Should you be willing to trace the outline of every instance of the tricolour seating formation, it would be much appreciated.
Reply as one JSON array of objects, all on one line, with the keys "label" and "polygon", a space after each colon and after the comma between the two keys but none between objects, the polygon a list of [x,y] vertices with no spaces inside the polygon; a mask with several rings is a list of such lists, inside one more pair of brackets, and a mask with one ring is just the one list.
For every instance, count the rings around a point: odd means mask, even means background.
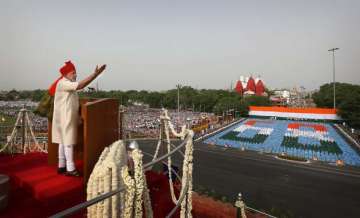
[{"label": "tricolour seating formation", "polygon": [[327,123],[309,122],[286,120],[274,120],[252,119],[247,119],[242,122],[211,137],[205,140],[205,143],[214,144],[221,146],[228,147],[241,148],[269,153],[279,154],[284,153],[288,155],[308,159],[317,159],[325,162],[334,163],[338,160],[343,160],[345,164],[351,165],[360,166],[360,157],[356,151],[345,141],[343,137],[339,135],[331,124]]}]

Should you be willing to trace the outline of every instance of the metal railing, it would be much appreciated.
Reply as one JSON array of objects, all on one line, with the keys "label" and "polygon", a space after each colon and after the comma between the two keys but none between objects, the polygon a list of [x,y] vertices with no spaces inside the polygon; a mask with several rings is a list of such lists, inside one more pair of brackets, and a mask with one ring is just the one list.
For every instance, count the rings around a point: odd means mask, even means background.
[{"label": "metal railing", "polygon": [[276,217],[261,211],[255,209],[248,206],[245,206],[245,209],[251,211],[264,215],[271,218],[278,218]]},{"label": "metal railing", "polygon": [[[87,201],[74,206],[58,213],[51,216],[50,218],[57,218],[66,217],[95,204],[113,196],[121,192],[125,191],[125,188],[121,188],[98,196],[97,197]],[[180,149],[185,146],[186,142],[190,136],[187,136],[185,140],[178,146],[172,144],[170,145],[174,148],[171,152],[143,165],[144,170],[152,166],[157,163],[161,162],[168,166],[168,164],[163,160],[170,156],[176,152],[180,152],[181,155],[184,156]],[[188,189],[188,184],[186,184],[185,189],[174,208],[170,211],[166,218],[171,218],[175,213],[181,204],[185,197]],[[255,212],[266,216],[270,218],[278,218],[264,212],[251,207],[245,205],[245,209],[249,211]],[[177,179],[181,180],[179,174],[171,167],[172,174],[173,172]],[[144,151],[143,154],[153,157],[153,155]],[[132,139],[128,139],[124,141],[132,141]],[[241,214],[237,214],[238,217]],[[165,141],[164,139],[161,141]]]},{"label": "metal railing", "polygon": [[[57,218],[66,217],[71,215],[77,212],[95,204],[106,199],[123,191],[125,191],[125,188],[121,188],[98,196],[97,197],[85,202],[79,204],[60,212],[49,217],[52,218]],[[190,140],[191,135],[188,135],[182,143],[173,150],[170,152],[150,162],[143,165],[143,169],[146,169],[151,166],[161,161],[170,156],[179,150],[186,145],[187,140]],[[177,208],[178,208],[185,196],[180,196],[178,203],[168,215],[167,217],[171,217],[175,212]],[[188,186],[185,186],[186,190],[182,193],[187,193]]]},{"label": "metal railing", "polygon": [[[168,218],[172,217],[178,208],[181,204],[184,198],[186,193],[188,190],[188,184],[186,184],[185,189],[185,190],[179,198],[179,199],[176,205],[175,206],[166,217],[167,218]],[[180,176],[178,174],[172,167],[171,169],[172,173],[174,173],[178,180],[181,180]],[[142,152],[145,154],[149,156],[153,157],[153,155],[146,152]],[[161,162],[167,166],[170,166],[165,162],[163,161]],[[172,144],[170,144],[173,146],[176,146]],[[183,153],[181,153],[182,155],[183,156],[184,156]],[[178,151],[181,152],[180,150]]]},{"label": "metal railing", "polygon": [[243,202],[242,195],[243,194],[239,193],[238,194],[235,204],[236,209],[237,207],[236,216],[237,218],[246,217],[246,214],[242,214],[246,212],[244,211],[247,210],[258,213],[259,214],[265,215],[267,217],[274,218],[278,218],[276,217],[271,215],[253,208],[252,208],[248,206]]}]

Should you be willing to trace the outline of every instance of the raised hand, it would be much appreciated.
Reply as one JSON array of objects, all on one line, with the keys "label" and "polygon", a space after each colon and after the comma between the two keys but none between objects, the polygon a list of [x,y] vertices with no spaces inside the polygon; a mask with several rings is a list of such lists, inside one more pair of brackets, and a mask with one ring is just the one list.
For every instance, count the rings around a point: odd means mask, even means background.
[{"label": "raised hand", "polygon": [[105,64],[103,65],[102,65],[99,69],[97,64],[95,71],[95,72],[98,76],[100,74],[105,70],[106,66]]},{"label": "raised hand", "polygon": [[96,66],[94,73],[89,76],[86,78],[80,81],[77,87],[77,90],[83,89],[84,88],[90,83],[105,70],[106,66],[107,65],[103,65],[99,68],[100,67]]}]

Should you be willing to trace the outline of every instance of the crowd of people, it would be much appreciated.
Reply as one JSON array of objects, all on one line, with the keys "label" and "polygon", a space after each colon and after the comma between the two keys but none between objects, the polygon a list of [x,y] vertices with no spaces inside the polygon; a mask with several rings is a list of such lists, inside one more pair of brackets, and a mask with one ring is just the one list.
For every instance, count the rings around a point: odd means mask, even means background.
[{"label": "crowd of people", "polygon": [[26,108],[29,112],[29,118],[31,122],[33,130],[38,134],[47,132],[48,124],[47,118],[41,117],[32,113],[33,110],[37,107],[38,103],[39,102],[27,101],[0,101],[0,136],[3,140],[7,137],[6,136],[10,135],[15,123],[8,122],[6,119],[11,119],[15,121],[17,117],[19,112],[22,108]]},{"label": "crowd of people", "polygon": [[48,119],[45,117],[41,117],[32,113],[31,112],[30,117],[29,117],[32,123],[33,130],[38,133],[43,133],[47,132],[48,126]]},{"label": "crowd of people", "polygon": [[[134,107],[127,107],[124,116],[124,129],[126,133],[140,134],[140,135],[148,137],[158,137],[160,130],[160,115],[162,111],[161,109],[144,108]],[[169,110],[168,113],[175,128],[180,131],[182,126],[186,125],[189,127],[193,127],[199,125],[206,119],[210,121],[215,120],[215,115],[211,113],[196,112],[190,111],[185,111]]]},{"label": "crowd of people", "polygon": [[[123,117],[123,123],[122,123],[125,136],[133,138],[136,137],[144,137],[155,138],[159,136],[160,130],[160,116],[162,109],[134,106],[130,106],[126,108]],[[46,117],[41,117],[31,112],[37,107],[38,103],[29,101],[0,101],[0,115],[2,114],[11,117],[15,120],[20,110],[24,107],[30,111],[29,116],[35,133],[43,135],[47,133],[48,125],[48,121]],[[202,125],[205,119],[208,124],[208,128],[213,128],[218,123],[215,115],[211,113],[184,111],[177,112],[177,110],[169,110],[168,113],[177,131],[180,131],[182,126],[186,125],[191,128]],[[11,134],[12,127],[5,128],[0,122],[1,134],[5,136]],[[197,132],[197,135],[202,134]]]},{"label": "crowd of people", "polygon": [[157,136],[159,132],[160,122],[160,116],[161,110],[153,109],[140,109],[136,107],[127,107],[123,117],[123,122],[124,132],[129,136],[127,137],[131,137],[131,134],[144,136],[151,137]]}]

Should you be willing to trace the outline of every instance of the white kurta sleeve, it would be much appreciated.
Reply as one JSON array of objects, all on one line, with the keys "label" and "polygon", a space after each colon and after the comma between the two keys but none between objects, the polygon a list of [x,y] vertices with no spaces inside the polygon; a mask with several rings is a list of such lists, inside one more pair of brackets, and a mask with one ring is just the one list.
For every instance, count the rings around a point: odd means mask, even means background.
[{"label": "white kurta sleeve", "polygon": [[61,91],[76,91],[79,83],[77,82],[73,82],[68,80],[64,80],[60,83],[59,84],[58,90]]}]

